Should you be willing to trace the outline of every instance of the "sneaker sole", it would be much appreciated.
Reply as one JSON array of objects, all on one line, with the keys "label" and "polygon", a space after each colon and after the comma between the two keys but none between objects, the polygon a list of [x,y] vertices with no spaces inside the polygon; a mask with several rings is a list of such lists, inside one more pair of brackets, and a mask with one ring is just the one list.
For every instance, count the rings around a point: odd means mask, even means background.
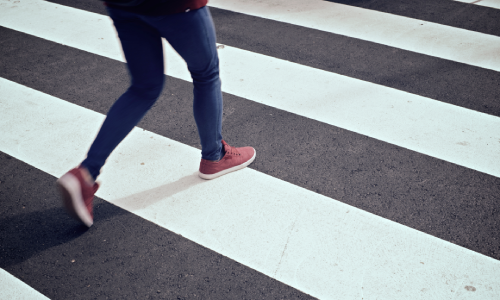
[{"label": "sneaker sole", "polygon": [[74,175],[70,174],[66,174],[56,181],[60,192],[61,193],[64,206],[71,216],[85,224],[87,227],[91,227],[93,223],[92,217],[85,206],[84,201],[81,195],[81,190],[80,183]]},{"label": "sneaker sole", "polygon": [[250,159],[245,162],[241,164],[224,170],[217,173],[211,174],[206,174],[199,172],[199,176],[203,179],[208,180],[214,179],[223,175],[242,169],[246,167],[254,161],[256,157],[256,152],[254,148],[254,155]]}]

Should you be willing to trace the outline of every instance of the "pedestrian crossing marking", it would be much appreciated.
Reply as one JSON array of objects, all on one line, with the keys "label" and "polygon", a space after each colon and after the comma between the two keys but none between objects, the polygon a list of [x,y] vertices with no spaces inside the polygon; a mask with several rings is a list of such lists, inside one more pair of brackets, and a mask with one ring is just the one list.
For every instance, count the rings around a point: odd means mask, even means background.
[{"label": "pedestrian crossing marking", "polygon": [[308,1],[298,0],[283,1],[279,0],[261,1],[257,2],[248,0],[210,0],[210,6],[254,16],[311,28],[411,51],[484,68],[500,71],[500,44],[500,37],[406,17],[320,0],[312,0]]},{"label": "pedestrian crossing marking", "polygon": [[[106,183],[97,195],[166,228],[171,228],[197,242],[303,291],[324,299],[435,299],[500,299],[500,288],[494,279],[499,278],[499,266],[497,261],[319,195],[248,169],[211,182],[202,181],[195,175],[199,160],[199,151],[155,134],[136,128],[127,142],[105,168],[102,178]],[[0,152],[6,147],[20,159],[55,176],[59,176],[80,161],[103,119],[101,115],[66,102],[0,79],[0,129]],[[255,100],[244,84],[238,85],[230,78],[250,70],[252,66],[239,66],[240,70],[228,68],[246,56],[250,62],[265,61],[266,57],[227,46],[220,50],[224,85],[236,95],[246,93],[248,99],[270,105],[272,99],[284,94],[258,95]],[[283,69],[290,74],[272,73],[271,68],[284,62],[271,59],[268,63],[270,70],[264,70],[260,63],[256,65],[261,74],[269,72],[273,77],[284,78],[289,75],[291,83],[302,66],[284,64]],[[189,75],[178,60],[169,52],[168,74],[183,78]],[[121,60],[118,41],[114,39],[115,46],[102,43],[97,55],[107,51]],[[235,181],[243,187],[228,195],[221,193],[221,187]],[[255,71],[242,79],[249,86],[263,86],[255,81]],[[132,171],[152,180],[136,183],[136,177],[125,178]],[[20,118],[11,125],[9,119],[2,123],[1,119],[12,112]],[[158,173],[158,165],[164,170],[179,168],[182,174],[174,174]],[[469,140],[461,139],[456,144],[458,148],[470,146]],[[479,114],[492,119],[492,132],[497,133],[496,117]],[[5,102],[1,95],[10,92],[16,97]],[[479,117],[469,125],[483,124],[485,120]],[[52,153],[54,142],[61,146],[57,153]],[[233,201],[240,194],[246,195],[238,204]],[[472,151],[472,156],[484,159],[483,154]],[[164,152],[166,143],[175,149],[170,152]],[[307,76],[319,74],[305,68]],[[209,199],[200,199],[200,195],[214,195]],[[19,281],[5,272],[9,281]],[[0,292],[3,283],[0,268]],[[429,109],[438,101],[431,100]],[[413,109],[412,104],[403,104],[409,109]],[[475,132],[469,132],[471,137],[477,137]],[[186,162],[186,156],[196,158]],[[254,186],[261,186],[263,190],[256,190]],[[50,24],[43,30],[52,30]],[[334,81],[344,80],[335,76]],[[41,22],[35,26],[47,26]],[[44,144],[36,149],[36,143]],[[60,126],[69,128],[59,131]],[[117,179],[116,173],[124,176]],[[152,139],[155,143],[145,144]],[[466,131],[472,128],[464,125]],[[263,91],[271,91],[271,86]]]},{"label": "pedestrian crossing marking", "polygon": [[6,271],[0,268],[0,299],[31,300],[45,300],[49,299],[23,282],[19,279],[10,274]]},{"label": "pedestrian crossing marking", "polygon": [[[248,168],[211,181],[198,179],[199,150],[136,127],[110,157],[101,178],[103,185],[96,195],[159,225],[289,285],[321,299],[428,299],[433,296],[442,299],[497,299],[500,295],[500,261],[493,259],[294,185]],[[4,79],[0,79],[0,127],[0,150],[54,176],[58,177],[80,161],[103,119],[103,115]],[[475,287],[472,294],[466,287]]]},{"label": "pedestrian crossing marking", "polygon": [[[228,93],[342,128],[494,176],[500,177],[500,145],[500,118],[383,86],[232,47],[219,48],[221,67],[222,89]],[[35,0],[34,5],[22,11],[23,18],[14,13],[8,18],[0,18],[0,25],[5,26],[69,46],[117,60],[124,60],[109,17]],[[168,44],[164,43],[166,55],[166,74],[191,82],[191,78],[183,60]],[[33,0],[21,0],[25,3]]]},{"label": "pedestrian crossing marking", "polygon": [[500,9],[500,1],[498,0],[455,0],[455,1],[467,3],[477,5],[494,8],[499,9]]}]

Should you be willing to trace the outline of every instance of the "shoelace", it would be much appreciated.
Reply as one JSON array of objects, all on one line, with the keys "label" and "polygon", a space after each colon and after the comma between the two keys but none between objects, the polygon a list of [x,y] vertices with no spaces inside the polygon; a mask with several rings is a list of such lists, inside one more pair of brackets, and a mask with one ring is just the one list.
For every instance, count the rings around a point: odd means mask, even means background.
[{"label": "shoelace", "polygon": [[236,148],[226,144],[228,146],[224,148],[226,149],[225,150],[226,154],[235,155],[240,156],[241,155],[237,149]]}]

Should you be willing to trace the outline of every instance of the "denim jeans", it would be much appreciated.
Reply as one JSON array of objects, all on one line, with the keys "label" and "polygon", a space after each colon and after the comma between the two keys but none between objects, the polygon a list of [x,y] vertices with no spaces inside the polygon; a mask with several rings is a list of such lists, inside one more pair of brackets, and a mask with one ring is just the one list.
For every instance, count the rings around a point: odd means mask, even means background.
[{"label": "denim jeans", "polygon": [[162,16],[147,16],[108,7],[108,12],[113,21],[121,43],[131,78],[131,85],[125,93],[115,102],[109,111],[103,124],[88,153],[86,158],[81,165],[87,168],[94,179],[98,176],[103,165],[108,157],[115,148],[139,122],[156,101],[162,90],[164,82],[164,64],[161,37],[164,37],[186,62],[193,81],[193,111],[202,147],[201,155],[203,159],[212,160],[220,159],[222,148],[222,98],[215,30],[208,6],[188,12]]}]

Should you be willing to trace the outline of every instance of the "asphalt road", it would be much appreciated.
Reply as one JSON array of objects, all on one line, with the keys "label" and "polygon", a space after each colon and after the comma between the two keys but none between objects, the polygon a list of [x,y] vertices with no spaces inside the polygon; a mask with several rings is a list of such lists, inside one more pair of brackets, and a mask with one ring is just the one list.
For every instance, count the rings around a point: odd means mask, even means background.
[{"label": "asphalt road", "polygon": [[[67,216],[61,206],[54,184],[56,178],[7,153],[0,152],[0,267],[51,299],[314,299],[305,293],[99,198],[95,202],[95,225],[88,230]],[[233,145],[252,145],[258,153],[252,169],[422,232],[496,260],[500,260],[500,221],[499,178],[351,131],[228,93],[224,93],[223,135]],[[211,8],[219,43],[410,93],[500,118],[500,72],[341,35],[217,8]],[[125,63],[5,27],[0,27],[0,77],[105,115],[114,101],[127,89],[129,81]],[[500,37],[500,10],[452,1],[346,1],[334,2],[436,23]],[[192,83],[167,75],[164,91],[155,105],[138,126],[154,133],[196,148],[200,147],[191,107]],[[53,0],[52,2],[104,15],[106,10],[100,1],[70,0]]]}]

